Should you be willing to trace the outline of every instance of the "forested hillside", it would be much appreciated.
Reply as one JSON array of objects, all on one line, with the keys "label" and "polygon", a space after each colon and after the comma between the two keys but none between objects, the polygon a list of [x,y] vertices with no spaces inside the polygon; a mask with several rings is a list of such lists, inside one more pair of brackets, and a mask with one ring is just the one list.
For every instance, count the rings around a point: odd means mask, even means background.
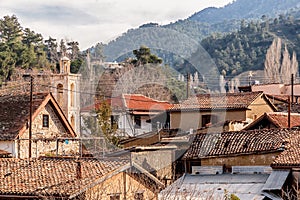
[{"label": "forested hillside", "polygon": [[274,18],[281,14],[284,14],[293,10],[300,7],[300,4],[299,0],[251,0],[235,0],[233,3],[229,4],[222,8],[207,8],[203,10],[192,15],[189,19],[195,21],[213,24],[218,23],[225,21],[236,20],[248,19],[250,20],[257,19],[261,18],[261,16],[265,15],[270,18]]},{"label": "forested hillside", "polygon": [[[205,50],[211,55],[222,74],[229,76],[234,76],[248,70],[263,70],[267,50],[275,37],[280,37],[287,46],[291,55],[294,50],[297,54],[297,57],[300,58],[300,19],[296,19],[291,15],[273,19],[264,19],[264,21],[251,22],[247,25],[243,20],[240,30],[226,35],[218,37],[214,35],[204,39],[201,43]],[[295,15],[300,12],[296,12]]]},{"label": "forested hillside", "polygon": [[[203,46],[215,61],[220,71],[228,76],[233,76],[247,70],[262,69],[266,51],[275,36],[286,37],[285,41],[294,45],[289,44],[290,49],[299,45],[297,44],[298,40],[297,32],[300,2],[297,0],[278,0],[275,4],[273,0],[256,0],[252,1],[244,0],[238,0],[222,8],[208,8],[192,15],[190,18],[166,25],[160,26],[155,23],[151,23],[140,26],[140,28],[129,30],[121,36],[104,46],[104,53],[107,61],[121,61],[133,55],[129,53],[143,44],[152,49],[154,53],[163,58],[164,62],[182,73],[192,68],[187,61],[195,50],[197,48]],[[178,47],[180,50],[178,55]]]}]

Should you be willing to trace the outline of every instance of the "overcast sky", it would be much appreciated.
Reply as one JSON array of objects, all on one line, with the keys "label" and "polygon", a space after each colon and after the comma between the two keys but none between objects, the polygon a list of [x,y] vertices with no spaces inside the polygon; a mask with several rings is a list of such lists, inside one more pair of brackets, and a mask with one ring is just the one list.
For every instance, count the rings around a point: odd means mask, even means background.
[{"label": "overcast sky", "polygon": [[10,15],[15,14],[18,18],[23,28],[29,28],[34,31],[42,34],[45,39],[50,36],[59,40],[62,39],[74,40],[79,42],[81,50],[83,50],[94,45],[98,42],[106,43],[132,28],[136,28],[141,25],[150,22],[155,22],[161,24],[165,24],[189,17],[192,14],[210,6],[221,7],[233,1],[231,0],[151,0],[149,1],[141,0],[51,0],[0,0],[0,14],[1,18],[6,15]]}]

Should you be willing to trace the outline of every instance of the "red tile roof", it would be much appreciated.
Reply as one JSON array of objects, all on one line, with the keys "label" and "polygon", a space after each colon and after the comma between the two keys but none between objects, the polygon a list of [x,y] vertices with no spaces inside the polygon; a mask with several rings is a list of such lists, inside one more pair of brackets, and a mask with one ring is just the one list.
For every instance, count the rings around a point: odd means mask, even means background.
[{"label": "red tile roof", "polygon": [[[123,108],[128,109],[132,111],[162,111],[166,110],[170,108],[172,104],[169,103],[165,101],[159,101],[145,96],[140,94],[123,94],[121,98],[121,96],[117,97],[112,97],[105,100],[111,107],[114,111],[115,108],[117,110]],[[87,106],[81,109],[82,112],[87,112],[99,109],[102,103],[103,102],[97,101],[95,104]]]},{"label": "red tile roof", "polygon": [[76,171],[77,163],[75,159],[59,158],[28,159],[24,160],[18,159],[6,159],[2,158],[0,161],[0,195],[17,195],[40,196],[52,196],[69,197],[69,196],[79,192],[94,182],[98,179],[107,175],[127,164],[127,161],[116,161],[89,159],[82,159],[78,160],[81,166],[81,178],[78,178]]},{"label": "red tile roof", "polygon": [[[30,98],[29,93],[23,93],[25,94],[9,95],[0,96],[0,140],[13,140],[18,134],[20,130],[29,120]],[[33,95],[33,114],[37,110],[48,94],[46,93],[37,93]]]},{"label": "red tile roof", "polygon": [[[268,113],[269,118],[273,123],[277,125],[278,128],[288,128],[288,113]],[[300,114],[295,113],[291,113],[290,117],[291,127],[298,126],[300,126]]]},{"label": "red tile roof", "polygon": [[[112,109],[119,109],[123,108],[122,98],[120,96],[118,97],[114,97],[108,98],[104,100]],[[81,112],[89,112],[94,111],[99,109],[103,103],[104,102],[99,100],[94,103],[94,104],[86,106],[82,108],[81,107]]]},{"label": "red tile roof", "polygon": [[147,97],[143,95],[137,94],[123,94],[124,107],[130,110],[141,111],[162,111],[166,110],[170,108],[172,104],[169,103],[165,101],[160,101]]},{"label": "red tile roof", "polygon": [[[275,127],[280,128],[289,128],[288,125],[288,113],[276,112],[272,112],[274,113],[266,113],[245,127],[244,130],[249,130],[254,128],[252,127],[257,127],[262,121],[267,120],[269,121],[269,123],[274,125]],[[291,127],[300,126],[300,114],[296,113],[291,113],[290,124]]]},{"label": "red tile roof", "polygon": [[183,158],[186,159],[194,159],[211,157],[220,156],[229,156],[243,154],[260,153],[277,151],[281,148],[283,143],[287,141],[290,135],[290,131],[287,129],[264,129],[262,130],[246,131],[230,132],[216,133],[196,134],[194,139],[191,145],[185,154]]},{"label": "red tile roof", "polygon": [[207,94],[202,94],[195,96],[197,97],[192,97],[180,104],[175,104],[170,110],[176,111],[179,110],[201,110],[222,109],[247,109],[250,104],[259,97],[263,95],[263,93],[261,92],[243,92],[245,93],[241,93]]},{"label": "red tile roof", "polygon": [[272,165],[275,166],[300,166],[300,135],[299,131],[293,130],[291,136],[288,141],[285,145],[285,149],[281,154],[277,156]]}]

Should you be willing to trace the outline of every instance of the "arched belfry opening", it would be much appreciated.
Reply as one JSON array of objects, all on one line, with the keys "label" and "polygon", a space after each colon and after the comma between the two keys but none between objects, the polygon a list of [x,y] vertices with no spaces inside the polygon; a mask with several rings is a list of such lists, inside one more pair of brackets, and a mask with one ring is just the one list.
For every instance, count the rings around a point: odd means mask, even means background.
[{"label": "arched belfry opening", "polygon": [[63,93],[64,87],[63,89],[63,84],[60,84],[60,82],[57,86],[57,101],[58,103],[62,108],[63,104]]},{"label": "arched belfry opening", "polygon": [[70,119],[70,122],[73,129],[75,129],[75,118],[73,114]]},{"label": "arched belfry opening", "polygon": [[73,82],[70,87],[70,103],[71,107],[74,107],[75,103],[75,85]]}]

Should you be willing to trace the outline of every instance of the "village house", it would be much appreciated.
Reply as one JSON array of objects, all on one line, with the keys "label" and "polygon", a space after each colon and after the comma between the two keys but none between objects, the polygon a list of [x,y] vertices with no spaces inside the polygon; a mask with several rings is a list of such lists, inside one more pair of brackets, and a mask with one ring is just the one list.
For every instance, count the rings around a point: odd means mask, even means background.
[{"label": "village house", "polygon": [[[110,121],[111,125],[116,124],[118,133],[121,136],[130,137],[139,135],[150,132],[157,129],[158,124],[151,121],[153,117],[159,114],[165,113],[165,111],[171,107],[170,103],[163,101],[159,101],[145,96],[140,94],[122,94],[122,96],[114,97],[104,100],[110,106],[112,113]],[[101,102],[96,102],[94,105],[85,107],[81,109],[81,116],[83,117],[82,121],[85,121],[84,117],[94,116],[95,119],[97,117],[96,112],[101,106]]]},{"label": "village house", "polygon": [[290,197],[290,199],[298,199],[290,195],[296,195],[295,188],[299,188],[299,182],[295,183],[295,180],[299,180],[298,166],[297,159],[299,156],[298,148],[299,144],[299,131],[290,129],[262,129],[264,130],[212,133],[205,134],[201,133],[195,134],[190,147],[182,158],[185,162],[186,173],[180,178],[172,184],[159,193],[159,199],[195,199],[199,198],[208,199],[222,199],[228,197],[232,194],[241,199],[280,199]]},{"label": "village house", "polygon": [[113,160],[109,159],[103,160],[96,159],[60,158],[51,158],[18,159],[0,159],[0,199],[88,199],[100,199],[107,200],[134,199],[138,200],[147,199],[157,199],[157,195],[160,190],[164,188],[164,185],[152,175],[135,163],[131,163],[127,160]]},{"label": "village house", "polygon": [[[24,93],[22,94],[16,94],[0,96],[0,149],[10,153],[14,157],[21,158],[36,157],[48,155],[53,155],[57,154],[62,155],[78,155],[80,148],[74,131],[63,112],[51,93],[33,93],[32,98],[32,113],[31,130],[30,127],[30,93]],[[31,141],[30,139],[30,134],[31,132]]]},{"label": "village house", "polygon": [[[262,115],[266,112],[272,112],[276,111],[276,108],[270,101],[263,92],[245,92],[243,93],[237,93],[215,94],[200,94],[194,97],[191,97],[183,102],[179,104],[175,104],[167,111],[168,115],[167,119],[169,119],[170,129],[181,129],[187,131],[191,129],[198,129],[208,127],[215,124],[219,123],[222,131],[224,126],[225,122],[232,121],[242,121],[249,123],[256,119]],[[222,126],[221,123],[224,123]]]},{"label": "village house", "polygon": [[285,146],[289,141],[291,133],[290,129],[263,129],[261,130],[242,131],[232,132],[209,133],[203,134],[204,133],[195,134],[192,142],[189,148],[182,158],[184,160],[187,173],[196,173],[197,168],[200,166],[220,166],[224,172],[232,172],[232,166],[270,166],[278,155],[285,150]]}]

